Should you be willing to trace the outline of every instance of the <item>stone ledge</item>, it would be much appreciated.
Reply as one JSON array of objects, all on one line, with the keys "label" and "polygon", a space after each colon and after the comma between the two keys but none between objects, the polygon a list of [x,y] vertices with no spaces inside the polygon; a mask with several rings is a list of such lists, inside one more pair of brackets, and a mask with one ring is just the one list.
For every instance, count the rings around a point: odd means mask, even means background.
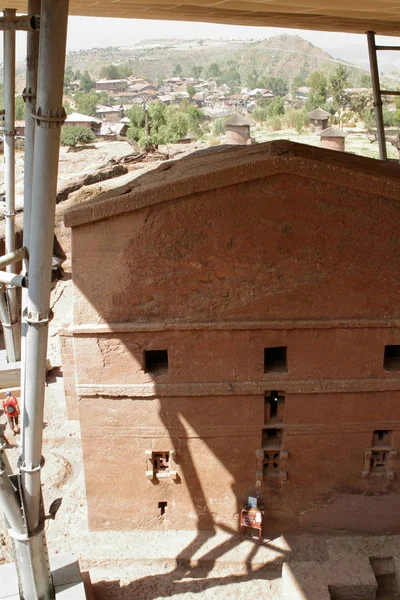
[{"label": "stone ledge", "polygon": [[295,381],[287,379],[267,379],[254,382],[226,382],[184,383],[166,384],[162,383],[122,384],[98,384],[80,383],[76,385],[76,392],[78,397],[93,397],[97,396],[114,397],[134,397],[141,398],[195,396],[216,396],[257,395],[264,394],[266,390],[270,389],[273,381],[274,389],[279,389],[291,394],[353,393],[358,392],[389,391],[400,391],[400,377],[396,379],[324,380],[311,380]]}]

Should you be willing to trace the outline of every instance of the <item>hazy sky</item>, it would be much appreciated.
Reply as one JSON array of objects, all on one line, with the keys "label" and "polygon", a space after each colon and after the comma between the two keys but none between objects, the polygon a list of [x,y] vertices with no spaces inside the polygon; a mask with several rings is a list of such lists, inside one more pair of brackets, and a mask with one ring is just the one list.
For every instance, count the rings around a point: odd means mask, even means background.
[{"label": "hazy sky", "polygon": [[270,37],[284,32],[293,33],[298,33],[316,45],[327,47],[339,47],[345,45],[363,43],[365,36],[345,34],[258,27],[222,25],[217,24],[143,20],[76,17],[69,17],[68,50],[75,50],[103,46],[132,45],[143,39],[156,38],[172,38],[236,38],[245,39]]},{"label": "hazy sky", "polygon": [[[218,24],[190,22],[100,18],[78,17],[69,17],[68,51],[86,48],[105,46],[130,45],[137,43],[142,39],[161,38],[177,38],[181,39],[204,38],[237,38],[242,39],[263,38],[284,33],[290,33],[300,35],[314,44],[323,47],[341,47],[356,44],[366,44],[366,36],[361,34],[348,34],[277,28],[223,25]],[[390,43],[398,44],[400,40],[396,38],[378,36],[377,39]]]},{"label": "hazy sky", "polygon": [[[365,35],[320,32],[277,28],[222,25],[216,24],[163,21],[77,17],[70,17],[69,22],[67,50],[70,51],[97,47],[134,45],[143,39],[158,38],[178,38],[182,39],[205,38],[211,38],[260,39],[287,32],[300,35],[316,45],[325,48],[338,48],[349,45],[360,44],[366,45],[366,39]],[[18,59],[22,60],[25,55],[25,48],[24,33],[18,32],[17,53]],[[388,44],[390,40],[398,43],[398,38],[383,38]],[[0,56],[2,56],[2,44],[0,44]]]}]

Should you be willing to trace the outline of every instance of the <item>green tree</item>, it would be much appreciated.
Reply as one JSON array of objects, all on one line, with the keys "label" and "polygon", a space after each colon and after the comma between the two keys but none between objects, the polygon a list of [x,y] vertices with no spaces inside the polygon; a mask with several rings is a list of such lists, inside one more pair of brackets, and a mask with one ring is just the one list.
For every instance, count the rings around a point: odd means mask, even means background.
[{"label": "green tree", "polygon": [[218,118],[213,121],[213,135],[219,137],[225,134],[225,127],[224,123],[225,119],[221,118]]},{"label": "green tree", "polygon": [[255,121],[260,122],[265,122],[268,117],[268,111],[267,107],[261,106],[257,106],[252,112],[252,117]]},{"label": "green tree", "polygon": [[300,87],[306,86],[307,80],[307,70],[303,67],[298,74],[294,77],[293,82],[293,90],[295,91]]},{"label": "green tree", "polygon": [[371,82],[371,77],[369,74],[365,73],[361,75],[360,82],[361,87],[366,88],[371,88],[372,83]]},{"label": "green tree", "polygon": [[220,76],[222,72],[219,64],[215,62],[214,62],[209,65],[209,66],[207,70],[207,77],[211,79],[216,79]]},{"label": "green tree", "polygon": [[369,123],[371,120],[367,115],[370,114],[372,115],[372,122],[373,120],[373,99],[371,91],[361,91],[355,92],[346,95],[345,102],[345,106],[359,117],[360,120],[365,121],[365,118]]},{"label": "green tree", "polygon": [[201,124],[204,120],[204,115],[203,111],[192,105],[189,105],[185,112],[187,116],[188,120],[188,129],[190,133],[198,138],[202,135]]},{"label": "green tree", "polygon": [[257,88],[258,87],[258,83],[259,75],[256,69],[254,68],[247,74],[246,81],[246,86],[250,88],[251,89]]},{"label": "green tree", "polygon": [[127,133],[128,137],[137,141],[139,140],[142,135],[144,131],[145,125],[146,115],[145,111],[143,107],[139,105],[133,105],[133,107],[126,113],[128,118],[130,119],[130,126]]},{"label": "green tree", "polygon": [[98,95],[92,88],[88,93],[82,92],[78,92],[75,96],[77,112],[89,116],[94,116],[96,112],[96,108],[97,104],[101,103],[100,95]]},{"label": "green tree", "polygon": [[344,90],[348,85],[349,70],[340,63],[334,72],[330,77],[329,82],[329,89],[333,99],[333,104],[335,111],[339,111],[343,110],[345,103],[345,99],[346,95]]},{"label": "green tree", "polygon": [[275,95],[280,96],[284,96],[288,93],[289,89],[288,83],[281,77],[273,77],[271,78],[270,79],[270,88],[274,93]]},{"label": "green tree", "polygon": [[65,69],[64,78],[64,92],[68,91],[70,87],[71,82],[74,78],[74,74],[73,70],[71,66],[69,66]]},{"label": "green tree", "polygon": [[173,76],[179,77],[182,76],[183,71],[182,66],[178,63],[177,65],[176,63],[173,69]]},{"label": "green tree", "polygon": [[194,79],[197,80],[200,78],[201,74],[203,69],[202,66],[196,65],[194,65],[191,70],[191,73]]},{"label": "green tree", "polygon": [[94,89],[94,81],[92,80],[88,70],[85,70],[81,76],[80,79],[80,86],[82,91],[86,93],[88,93],[93,87]]},{"label": "green tree", "polygon": [[18,120],[25,120],[26,108],[25,102],[24,101],[22,97],[18,96],[15,100],[15,119]]},{"label": "green tree", "polygon": [[96,137],[92,130],[88,128],[80,126],[71,126],[67,125],[62,127],[61,134],[61,145],[75,148],[79,144],[85,145],[96,141]]},{"label": "green tree", "polygon": [[239,65],[233,60],[227,61],[227,69],[223,73],[221,77],[226,85],[232,89],[237,88],[241,86],[241,77],[239,71]]},{"label": "green tree", "polygon": [[[189,121],[187,115],[177,106],[172,105],[165,108],[166,127],[160,129],[159,136],[163,135],[165,142],[170,142],[172,143],[186,136],[189,129]],[[162,144],[162,141],[158,142]]]},{"label": "green tree", "polygon": [[269,118],[277,116],[282,115],[285,113],[284,103],[283,98],[278,96],[278,97],[274,98],[270,103],[267,108],[267,115]]},{"label": "green tree", "polygon": [[132,75],[133,68],[131,63],[127,62],[119,67],[119,71],[121,79],[122,78],[126,78]]},{"label": "green tree", "polygon": [[110,65],[104,65],[100,70],[100,78],[111,80],[109,79],[119,79],[121,78],[121,74],[119,69],[118,66],[112,64]]},{"label": "green tree", "polygon": [[308,110],[312,110],[316,108],[320,107],[324,105],[326,101],[328,89],[328,84],[327,80],[325,76],[322,72],[318,71],[313,71],[310,75],[307,82],[310,89],[309,96],[306,105]]},{"label": "green tree", "polygon": [[155,101],[149,102],[147,111],[150,124],[150,131],[158,132],[160,128],[164,126],[166,122],[166,106],[161,101],[157,100]]},{"label": "green tree", "polygon": [[200,136],[202,132],[201,129],[201,124],[204,119],[204,115],[202,111],[187,102],[183,102],[179,105],[166,106],[158,100],[149,102],[146,111],[140,106],[136,105],[126,114],[131,120],[131,125],[128,131],[128,136],[138,142],[142,149],[154,144],[172,143],[185,136],[190,131],[193,135]]},{"label": "green tree", "polygon": [[69,101],[68,100],[64,100],[63,102],[63,106],[65,110],[67,115],[72,114],[74,111],[73,107]]},{"label": "green tree", "polygon": [[191,84],[187,84],[186,89],[186,90],[192,100],[193,96],[196,94],[196,90],[195,87]]}]

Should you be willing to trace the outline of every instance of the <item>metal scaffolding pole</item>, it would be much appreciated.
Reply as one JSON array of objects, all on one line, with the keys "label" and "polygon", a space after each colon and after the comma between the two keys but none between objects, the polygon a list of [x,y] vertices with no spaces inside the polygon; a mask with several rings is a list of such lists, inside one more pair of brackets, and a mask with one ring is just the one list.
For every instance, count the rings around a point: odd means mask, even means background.
[{"label": "metal scaffolding pole", "polygon": [[[26,79],[26,86],[23,93],[26,106],[25,131],[24,189],[24,211],[23,244],[27,251],[23,261],[23,274],[27,277],[29,266],[30,225],[31,219],[32,185],[34,161],[34,145],[36,121],[32,116],[36,111],[37,78],[38,74],[39,40],[39,32],[30,30],[27,34]],[[24,314],[27,310],[28,302],[28,294],[27,289],[22,289],[21,302],[22,321],[21,326],[21,360],[23,367],[21,371],[21,394],[20,398],[22,419],[21,426],[21,443],[23,449],[24,441],[25,413],[24,409],[25,401],[25,374],[26,340],[28,324],[24,320]],[[41,0],[28,0],[28,16],[40,15]],[[22,451],[21,459],[23,462],[24,458]]]},{"label": "metal scaffolding pole", "polygon": [[367,35],[372,87],[376,121],[378,141],[381,160],[387,160],[387,155],[385,133],[382,106],[383,106],[380,87],[379,73],[377,57],[377,47],[375,41],[375,32],[368,30]]},{"label": "metal scaffolding pole", "polygon": [[[33,585],[23,590],[24,600],[50,600],[55,597],[47,557],[47,551],[43,529],[44,519],[41,492],[42,443],[47,345],[51,285],[51,273],[60,135],[60,129],[66,115],[62,105],[68,11],[68,0],[42,0],[40,23],[37,106],[33,116],[36,122],[29,249],[29,284],[27,309],[25,318],[27,325],[25,365],[25,385],[23,459],[21,470],[23,503],[29,539]],[[17,548],[17,559],[21,570],[21,563]]]},{"label": "metal scaffolding pole", "polygon": [[3,286],[0,289],[0,319],[3,330],[3,334],[5,346],[7,348],[13,347],[13,339],[11,325],[9,321],[10,318],[6,298],[6,291]]},{"label": "metal scaffolding pole", "polygon": [[[5,191],[5,252],[9,253],[15,251],[15,124],[15,61],[16,41],[15,30],[4,30],[4,106],[5,110],[4,125],[4,169]],[[20,324],[17,295],[14,287],[8,285],[7,290],[8,309],[13,342],[12,347],[6,349],[8,362],[20,361]],[[4,19],[16,19],[16,9],[5,9],[4,14]],[[15,273],[15,268],[13,264],[6,267],[9,273]]]}]

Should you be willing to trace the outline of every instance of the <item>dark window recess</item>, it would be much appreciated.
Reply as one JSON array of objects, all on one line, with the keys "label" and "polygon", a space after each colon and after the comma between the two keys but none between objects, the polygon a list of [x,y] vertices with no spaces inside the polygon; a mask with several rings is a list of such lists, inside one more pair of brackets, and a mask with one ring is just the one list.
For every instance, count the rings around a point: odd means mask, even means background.
[{"label": "dark window recess", "polygon": [[384,369],[389,370],[400,370],[400,345],[386,345],[384,355]]},{"label": "dark window recess", "polygon": [[270,475],[275,474],[279,472],[280,462],[280,451],[264,451],[263,474],[266,475]]},{"label": "dark window recess", "polygon": [[376,450],[372,450],[372,455],[370,461],[370,471],[373,473],[379,473],[386,472],[387,466],[387,461],[389,452],[384,450],[380,451]]},{"label": "dark window recess", "polygon": [[148,373],[152,373],[157,375],[164,374],[168,373],[168,350],[145,350],[144,356],[145,360],[145,371]]},{"label": "dark window recess", "polygon": [[169,452],[153,452],[152,456],[153,468],[154,473],[161,473],[169,471],[170,465],[170,459]]},{"label": "dark window recess", "polygon": [[269,428],[263,430],[263,436],[262,443],[263,447],[280,447],[282,442],[283,433],[282,429]]},{"label": "dark window recess", "polygon": [[392,432],[393,431],[385,430],[375,430],[373,433],[372,445],[373,447],[378,446],[391,446]]},{"label": "dark window recess", "polygon": [[281,346],[279,347],[270,347],[264,349],[264,373],[275,372],[287,372],[287,346]]},{"label": "dark window recess", "polygon": [[399,590],[396,578],[396,569],[393,557],[386,557],[382,558],[370,558],[370,563],[376,579],[377,585],[376,600],[394,600],[399,598]]},{"label": "dark window recess", "polygon": [[163,516],[165,514],[167,507],[167,503],[166,501],[164,502],[158,502],[158,507],[160,516]]},{"label": "dark window recess", "polygon": [[283,421],[283,415],[284,403],[285,399],[284,395],[279,395],[278,391],[271,391],[269,396],[266,394],[264,398],[264,404],[265,408],[264,415],[264,424],[274,420],[279,421]]}]

